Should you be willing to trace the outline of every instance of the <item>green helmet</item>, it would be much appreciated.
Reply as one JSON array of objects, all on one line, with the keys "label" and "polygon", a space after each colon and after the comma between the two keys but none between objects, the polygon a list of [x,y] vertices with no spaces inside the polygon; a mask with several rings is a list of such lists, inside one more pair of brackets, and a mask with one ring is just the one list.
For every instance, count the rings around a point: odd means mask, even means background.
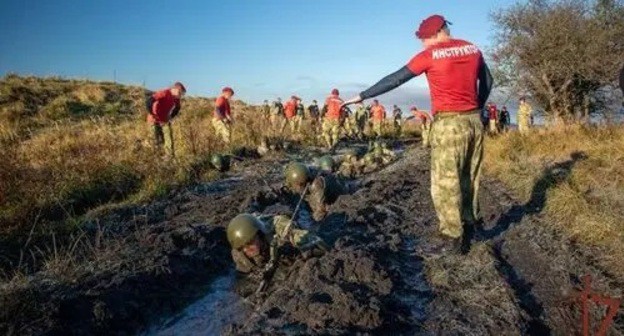
[{"label": "green helmet", "polygon": [[332,157],[328,155],[321,157],[318,162],[320,169],[325,171],[332,172],[334,171],[335,163]]},{"label": "green helmet", "polygon": [[213,167],[219,171],[225,171],[229,169],[229,163],[226,157],[220,154],[213,154],[210,161]]},{"label": "green helmet", "polygon": [[240,214],[231,220],[227,228],[227,238],[230,244],[233,249],[239,249],[251,242],[260,230],[262,225],[257,218],[249,214]]},{"label": "green helmet", "polygon": [[308,168],[303,164],[299,162],[292,162],[286,167],[285,172],[285,178],[287,186],[291,188],[298,187],[302,186],[306,184],[310,175]]}]

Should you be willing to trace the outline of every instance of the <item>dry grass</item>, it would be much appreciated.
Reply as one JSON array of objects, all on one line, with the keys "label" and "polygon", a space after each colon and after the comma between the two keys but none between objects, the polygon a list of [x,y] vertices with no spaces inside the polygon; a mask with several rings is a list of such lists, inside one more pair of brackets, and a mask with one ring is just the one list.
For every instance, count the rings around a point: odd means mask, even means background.
[{"label": "dry grass", "polygon": [[[175,158],[168,157],[154,151],[150,143],[152,135],[145,120],[144,106],[146,89],[106,82],[52,78],[23,77],[8,75],[0,81],[0,197],[0,274],[6,271],[5,278],[21,271],[28,273],[41,268],[45,261],[58,259],[52,252],[44,249],[41,256],[26,259],[40,259],[39,266],[20,264],[19,251],[25,252],[24,246],[28,240],[33,246],[51,246],[54,233],[59,250],[72,245],[71,235],[80,229],[82,215],[99,207],[108,209],[112,204],[145,202],[154,198],[166,195],[173,189],[199,182],[212,180],[220,175],[210,168],[209,157],[216,152],[237,154],[256,147],[270,128],[268,122],[261,117],[258,109],[238,101],[233,103],[234,124],[231,145],[225,145],[214,133],[211,121],[214,99],[187,96],[182,103],[181,115],[174,120]],[[287,132],[283,140],[296,141],[306,145],[321,145],[321,138],[309,127],[304,127],[300,136],[296,137]]]},{"label": "dry grass", "polygon": [[624,186],[624,126],[591,126],[573,125],[557,128],[536,130],[526,136],[513,132],[488,141],[486,145],[485,172],[503,181],[526,201],[536,203],[536,199],[543,199],[543,207],[548,216],[548,223],[558,231],[563,233],[572,240],[589,247],[596,251],[597,260],[603,268],[616,275],[620,279],[624,279]]}]

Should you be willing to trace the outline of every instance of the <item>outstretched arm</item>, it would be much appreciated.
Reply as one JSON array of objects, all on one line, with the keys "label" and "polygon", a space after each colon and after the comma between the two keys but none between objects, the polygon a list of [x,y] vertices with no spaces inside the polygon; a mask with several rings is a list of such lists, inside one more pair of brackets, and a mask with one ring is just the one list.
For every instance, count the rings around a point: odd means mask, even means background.
[{"label": "outstretched arm", "polygon": [[393,73],[385,77],[368,89],[362,92],[356,97],[345,102],[344,105],[347,105],[360,102],[363,100],[375,97],[390,91],[396,88],[417,76],[406,66],[405,66]]}]

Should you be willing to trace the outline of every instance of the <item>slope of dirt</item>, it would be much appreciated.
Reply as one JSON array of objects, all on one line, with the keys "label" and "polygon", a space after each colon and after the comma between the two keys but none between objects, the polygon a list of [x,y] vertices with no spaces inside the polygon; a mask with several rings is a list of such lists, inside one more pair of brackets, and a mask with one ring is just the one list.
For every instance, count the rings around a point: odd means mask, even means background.
[{"label": "slope of dirt", "polygon": [[[247,162],[217,182],[178,192],[166,199],[142,208],[119,209],[95,220],[109,236],[125,237],[120,252],[128,266],[109,274],[97,267],[78,284],[62,283],[45,274],[39,274],[8,295],[1,295],[3,307],[11,306],[0,314],[0,330],[8,334],[64,334],[69,330],[77,334],[127,334],[142,330],[147,334],[203,334],[208,331],[236,335],[312,334],[481,335],[497,334],[508,335],[570,335],[578,331],[579,311],[571,296],[584,274],[592,274],[596,291],[610,295],[622,295],[622,282],[595,266],[593,255],[544,227],[539,202],[520,204],[496,181],[484,179],[481,195],[486,224],[475,233],[475,241],[467,256],[446,254],[430,257],[418,254],[418,247],[428,245],[437,225],[429,193],[429,152],[409,146],[395,163],[358,181],[355,192],[340,197],[332,207],[329,216],[320,223],[320,234],[333,248],[322,256],[300,256],[290,250],[264,293],[253,294],[258,282],[255,278],[234,277],[224,227],[237,213],[253,209],[265,213],[285,213],[293,210],[296,200],[283,199],[280,204],[267,204],[255,209],[249,200],[259,190],[279,182],[285,159],[269,159]],[[178,312],[195,301],[195,322]],[[610,334],[621,335],[624,329],[624,319],[620,313]],[[309,162],[310,152],[294,155]],[[219,314],[224,304],[235,310]],[[309,216],[305,207],[299,219]],[[140,267],[145,260],[151,267]]]}]

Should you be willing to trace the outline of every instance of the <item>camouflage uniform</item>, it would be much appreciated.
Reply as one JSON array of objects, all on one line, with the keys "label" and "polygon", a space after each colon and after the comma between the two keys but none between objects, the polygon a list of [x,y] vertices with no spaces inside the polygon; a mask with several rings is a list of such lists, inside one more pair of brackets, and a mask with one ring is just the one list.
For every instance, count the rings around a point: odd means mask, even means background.
[{"label": "camouflage uniform", "polygon": [[333,120],[325,118],[322,124],[322,134],[325,141],[328,147],[333,148],[338,142],[340,134],[340,122],[337,120]]},{"label": "camouflage uniform", "polygon": [[232,258],[238,271],[244,273],[249,273],[255,270],[261,270],[267,262],[276,260],[281,242],[289,242],[298,249],[304,251],[317,246],[321,240],[318,236],[306,230],[296,229],[294,223],[289,233],[286,230],[291,221],[288,216],[277,215],[279,216],[266,216],[258,218],[264,226],[261,229],[266,245],[259,255],[253,258],[249,258],[241,251],[235,249],[231,250]]},{"label": "camouflage uniform", "polygon": [[267,103],[269,102],[265,102],[262,107],[261,109],[262,115],[265,120],[270,120],[271,110],[271,106]]},{"label": "camouflage uniform", "polygon": [[272,106],[271,108],[270,115],[270,120],[272,131],[273,133],[277,133],[280,129],[281,131],[284,121],[284,114],[283,110],[284,108],[282,103],[278,101],[275,101]]},{"label": "camouflage uniform", "polygon": [[474,223],[479,216],[478,194],[479,182],[483,152],[484,128],[478,112],[467,114],[446,113],[436,115],[431,131],[431,192],[433,201],[440,223],[440,230],[443,234],[452,238],[460,238],[463,233],[463,223]]},{"label": "camouflage uniform", "polygon": [[518,111],[518,127],[520,132],[523,133],[527,133],[529,130],[531,126],[532,107],[528,104],[528,103],[524,102],[520,104]]},{"label": "camouflage uniform", "polygon": [[343,159],[338,169],[338,174],[344,178],[353,179],[359,177],[363,172],[363,167],[362,163],[358,160],[356,156],[354,156],[347,158]]},{"label": "camouflage uniform", "polygon": [[173,131],[171,121],[163,124],[155,123],[149,126],[152,130],[154,137],[154,147],[160,149],[164,145],[166,153],[173,156],[175,155],[174,144]]},{"label": "camouflage uniform", "polygon": [[363,138],[366,125],[367,121],[367,116],[368,114],[365,105],[361,105],[356,108],[354,115],[355,134],[359,139]]},{"label": "camouflage uniform", "polygon": [[216,134],[221,137],[224,142],[225,143],[229,143],[231,138],[231,125],[228,121],[224,119],[220,120],[216,118],[212,118],[212,124]]},{"label": "camouflage uniform", "polygon": [[335,202],[339,196],[348,193],[348,187],[338,178],[332,174],[321,173],[316,176],[310,184],[309,191],[305,198],[312,211],[312,218],[316,221],[322,220],[327,214],[329,210],[329,206]]},{"label": "camouflage uniform", "polygon": [[305,111],[305,107],[300,101],[297,106],[295,118],[294,116],[292,123],[292,132],[296,134],[300,132],[304,117]]},{"label": "camouflage uniform", "polygon": [[393,111],[393,125],[396,136],[400,136],[401,132],[402,122],[402,113],[401,109],[397,107]]},{"label": "camouflage uniform", "polygon": [[350,109],[348,107],[344,107],[342,112],[343,114],[341,122],[342,122],[342,129],[344,129],[345,135],[348,137],[352,137],[354,133],[353,132],[353,127],[351,117],[352,113]]}]

